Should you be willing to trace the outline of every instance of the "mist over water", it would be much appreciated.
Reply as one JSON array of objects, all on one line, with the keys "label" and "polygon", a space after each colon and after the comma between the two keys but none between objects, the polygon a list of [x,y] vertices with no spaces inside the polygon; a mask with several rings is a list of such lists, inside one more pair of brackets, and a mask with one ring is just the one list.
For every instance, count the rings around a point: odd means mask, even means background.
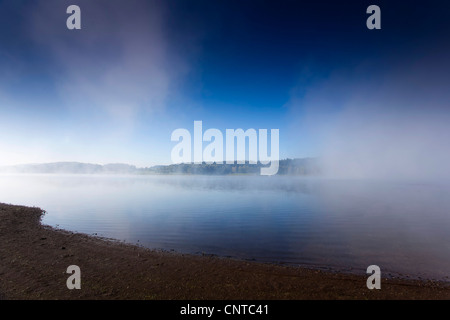
[{"label": "mist over water", "polygon": [[450,118],[447,114],[436,112],[421,115],[420,113],[405,115],[380,113],[372,114],[354,110],[346,112],[336,124],[335,133],[326,140],[323,152],[322,165],[326,176],[344,178],[370,178],[393,179],[450,179],[450,150],[447,145],[450,138],[450,129],[448,125]]},{"label": "mist over water", "polygon": [[441,181],[361,180],[313,178],[281,176],[140,176],[94,175],[10,175],[0,176],[0,202],[37,206],[47,211],[42,223],[70,230],[113,238],[154,248],[190,253],[205,253],[261,261],[327,268],[364,274],[368,265],[379,265],[384,276],[402,274],[413,278],[420,277],[448,280],[450,265],[450,183]]},{"label": "mist over water", "polygon": [[327,78],[315,82],[307,77],[305,82],[314,84],[307,90],[300,86],[295,91],[289,105],[292,111],[292,120],[299,150],[304,147],[303,142],[312,139],[316,155],[322,160],[322,167],[326,176],[336,178],[405,179],[450,179],[450,150],[448,142],[450,138],[450,84],[447,77],[450,72],[450,47],[430,42],[428,45],[395,56],[381,64],[377,60],[360,62],[352,68],[331,70]]}]

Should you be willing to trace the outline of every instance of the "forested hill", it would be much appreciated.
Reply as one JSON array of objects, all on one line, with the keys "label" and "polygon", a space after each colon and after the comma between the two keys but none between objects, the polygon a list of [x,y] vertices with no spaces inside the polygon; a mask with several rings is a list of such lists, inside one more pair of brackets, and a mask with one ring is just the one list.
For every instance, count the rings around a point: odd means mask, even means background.
[{"label": "forested hill", "polygon": [[[54,163],[32,164],[0,167],[0,172],[17,173],[44,173],[67,174],[184,174],[207,175],[256,174],[260,174],[261,168],[270,165],[254,164],[247,163],[243,164],[208,164],[204,163],[200,164],[181,164],[163,165],[141,168],[127,164],[108,164],[104,165],[87,163],[71,162],[58,162]],[[278,174],[281,175],[317,175],[321,173],[317,158],[303,158],[301,159],[288,159],[280,160]]]}]

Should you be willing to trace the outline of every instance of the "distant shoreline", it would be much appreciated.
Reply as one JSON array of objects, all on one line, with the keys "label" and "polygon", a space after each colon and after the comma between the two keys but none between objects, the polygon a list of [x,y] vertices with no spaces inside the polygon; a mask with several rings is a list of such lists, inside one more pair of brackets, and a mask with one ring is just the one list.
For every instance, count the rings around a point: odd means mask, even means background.
[{"label": "distant shoreline", "polygon": [[[67,174],[125,174],[148,175],[171,175],[175,174],[190,175],[260,175],[260,169],[268,166],[260,163],[250,164],[248,162],[230,164],[202,163],[200,164],[188,163],[164,165],[157,165],[150,167],[139,168],[133,165],[119,163],[102,165],[98,164],[74,162],[62,162],[5,166],[0,167],[0,173],[44,173]],[[279,161],[278,175],[318,175],[321,171],[316,158],[298,158],[296,159],[284,159]]]},{"label": "distant shoreline", "polygon": [[[366,286],[366,275],[355,275],[237,260],[226,258],[189,255],[156,251],[115,241],[71,232],[42,225],[40,221],[44,212],[38,208],[0,204],[0,262],[0,296],[4,299],[185,299],[217,299],[221,300],[238,299],[450,299],[450,284],[441,282],[394,279],[382,279],[382,290],[369,290]],[[69,265],[78,265],[81,270],[81,290],[68,290],[65,282],[69,276],[65,271]]]}]

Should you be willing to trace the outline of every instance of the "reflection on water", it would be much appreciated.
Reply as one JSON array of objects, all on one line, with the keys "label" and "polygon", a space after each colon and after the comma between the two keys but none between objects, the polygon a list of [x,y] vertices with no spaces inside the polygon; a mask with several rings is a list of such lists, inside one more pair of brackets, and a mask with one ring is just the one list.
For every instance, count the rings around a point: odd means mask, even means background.
[{"label": "reflection on water", "polygon": [[1,175],[0,180],[0,202],[37,206],[47,211],[42,223],[70,230],[120,239],[152,248],[172,249],[187,253],[204,253],[263,261],[316,266],[364,273],[367,266],[374,264],[380,266],[382,273],[407,274],[412,277],[422,277],[448,280],[450,266],[450,184],[433,182],[354,181],[310,179],[300,177],[228,176],[106,176],[84,175]]}]

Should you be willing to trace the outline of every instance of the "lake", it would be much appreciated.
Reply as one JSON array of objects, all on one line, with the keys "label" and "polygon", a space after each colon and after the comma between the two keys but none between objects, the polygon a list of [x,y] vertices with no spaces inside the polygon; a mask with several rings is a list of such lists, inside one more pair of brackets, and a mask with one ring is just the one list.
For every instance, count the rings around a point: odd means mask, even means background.
[{"label": "lake", "polygon": [[431,181],[384,181],[342,180],[281,176],[157,176],[2,174],[0,178],[0,202],[40,207],[48,212],[43,219],[44,224],[73,231],[113,238],[155,249],[172,250],[183,253],[212,254],[227,257],[321,268],[339,271],[365,273],[367,266],[375,264],[381,268],[382,276],[395,276],[436,279],[449,281],[450,267],[450,183]]}]

